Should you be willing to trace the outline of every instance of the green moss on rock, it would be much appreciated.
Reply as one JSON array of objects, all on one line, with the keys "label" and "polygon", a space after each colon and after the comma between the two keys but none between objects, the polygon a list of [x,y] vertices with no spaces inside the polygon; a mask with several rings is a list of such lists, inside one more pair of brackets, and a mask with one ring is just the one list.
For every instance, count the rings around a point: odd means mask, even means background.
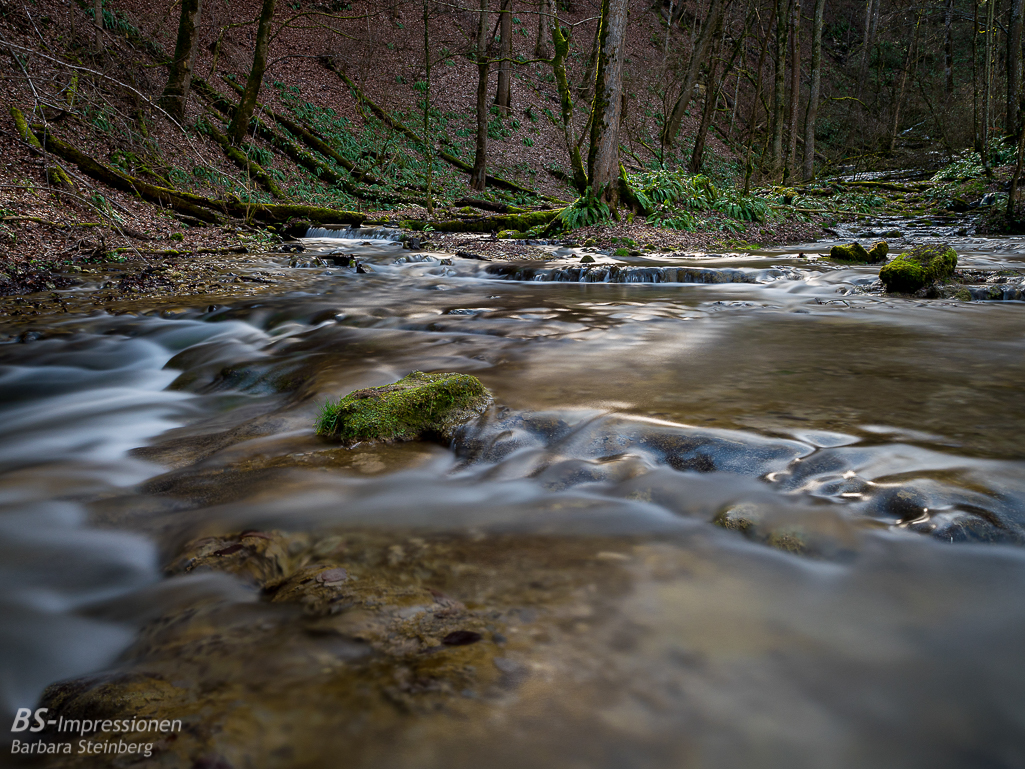
[{"label": "green moss on rock", "polygon": [[867,252],[871,263],[880,263],[886,260],[889,252],[888,249],[888,243],[885,241],[877,241]]},{"label": "green moss on rock", "polygon": [[868,263],[870,259],[869,253],[857,241],[853,243],[833,246],[830,251],[829,258],[835,261],[858,263]]},{"label": "green moss on rock", "polygon": [[919,246],[899,255],[880,270],[880,277],[888,292],[913,293],[933,283],[944,280],[952,275],[957,265],[957,254],[949,245],[943,244]]},{"label": "green moss on rock", "polygon": [[449,440],[459,426],[484,412],[492,402],[490,394],[480,381],[473,376],[455,373],[427,374],[416,371],[390,385],[356,390],[335,403],[326,403],[317,421],[317,434],[338,439],[346,443],[407,441],[433,437]]}]

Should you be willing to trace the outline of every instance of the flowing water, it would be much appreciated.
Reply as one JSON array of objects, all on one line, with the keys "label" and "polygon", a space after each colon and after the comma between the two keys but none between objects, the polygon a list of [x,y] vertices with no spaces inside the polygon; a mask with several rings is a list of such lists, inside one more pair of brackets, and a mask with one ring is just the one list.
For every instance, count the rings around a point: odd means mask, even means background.
[{"label": "flowing water", "polygon": [[[317,233],[305,244],[322,255],[355,254],[371,271],[338,266],[308,270],[305,290],[225,305],[65,318],[0,346],[0,574],[0,695],[5,713],[42,704],[67,718],[182,718],[185,731],[159,737],[147,765],[208,767],[1008,767],[1025,767],[1025,308],[1022,302],[914,301],[864,293],[878,270],[836,267],[807,257],[829,243],[743,254],[663,255],[579,263],[580,252],[559,248],[555,262],[516,265],[405,251],[384,232]],[[315,437],[311,425],[326,398],[399,379],[414,370],[474,373],[492,391],[497,405],[447,447],[423,442],[344,448]],[[967,237],[903,223],[909,235],[952,234],[963,267],[1025,268],[1025,241]],[[25,759],[55,766],[119,765],[130,757],[72,755]],[[51,731],[38,735],[56,745],[71,738]]]}]

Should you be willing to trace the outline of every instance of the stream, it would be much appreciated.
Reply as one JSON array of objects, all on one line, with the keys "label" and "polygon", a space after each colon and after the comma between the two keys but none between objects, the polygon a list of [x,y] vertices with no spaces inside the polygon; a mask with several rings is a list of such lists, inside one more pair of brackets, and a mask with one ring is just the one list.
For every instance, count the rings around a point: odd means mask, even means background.
[{"label": "stream", "polygon": [[[1025,767],[1025,307],[1020,276],[1000,285],[1000,301],[913,300],[872,293],[879,267],[841,267],[807,256],[828,252],[829,242],[734,254],[659,254],[619,258],[552,245],[553,262],[506,263],[407,250],[387,231],[319,232],[304,241],[306,253],[340,265],[304,268],[304,289],[216,306],[158,305],[127,314],[64,315],[0,345],[0,707],[10,719],[19,708],[49,707],[51,717],[182,719],[184,731],[155,737],[146,766],[173,767],[872,767]],[[314,436],[313,422],[326,399],[396,380],[415,370],[472,373],[492,391],[496,405],[448,446],[417,442],[343,448]],[[890,247],[942,238],[959,251],[959,268],[1025,270],[1025,239],[970,237],[959,221],[882,221],[839,229],[840,239],[900,230]],[[59,755],[20,757],[32,766],[126,766],[139,756]],[[59,745],[79,736],[50,731],[6,737]],[[267,262],[287,272],[290,256],[273,254]],[[370,270],[357,273],[340,255],[352,255]]]}]

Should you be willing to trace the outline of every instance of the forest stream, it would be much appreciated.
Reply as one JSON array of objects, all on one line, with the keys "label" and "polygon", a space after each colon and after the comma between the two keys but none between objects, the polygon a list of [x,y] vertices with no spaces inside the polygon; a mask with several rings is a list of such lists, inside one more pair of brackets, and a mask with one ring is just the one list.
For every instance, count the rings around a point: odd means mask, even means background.
[{"label": "forest stream", "polygon": [[[263,767],[703,767],[927,769],[1025,767],[1025,309],[1017,276],[997,292],[1005,301],[917,300],[872,291],[879,267],[840,267],[810,256],[827,252],[830,242],[738,254],[661,254],[616,258],[553,245],[554,261],[517,264],[406,250],[389,232],[314,232],[303,253],[340,264],[292,269],[289,255],[267,254],[274,269],[303,273],[303,288],[211,306],[163,302],[125,314],[55,315],[26,336],[10,321],[0,351],[0,571],[3,575],[0,668],[4,712],[46,706],[52,719],[180,719],[180,732],[85,737],[150,744],[152,756],[78,754],[79,734],[43,733],[47,745],[74,741],[76,754],[21,757],[30,766]],[[345,447],[314,435],[313,424],[324,402],[359,388],[392,383],[413,371],[472,373],[490,389],[496,404],[448,445],[424,442]],[[941,237],[958,251],[962,269],[1025,270],[1025,239],[958,235],[958,223],[881,221],[847,227],[840,238],[899,226],[915,242]]]}]

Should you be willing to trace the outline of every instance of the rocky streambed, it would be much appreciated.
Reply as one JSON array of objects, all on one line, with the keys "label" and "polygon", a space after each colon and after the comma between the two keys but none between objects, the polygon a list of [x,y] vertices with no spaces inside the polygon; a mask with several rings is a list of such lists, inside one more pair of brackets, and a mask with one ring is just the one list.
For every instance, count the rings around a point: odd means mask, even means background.
[{"label": "rocky streambed", "polygon": [[[182,729],[156,734],[94,730],[85,735],[93,744],[150,746],[146,765],[207,767],[388,766],[1012,767],[1025,762],[1024,675],[1025,491],[1023,303],[898,296],[876,288],[879,266],[841,265],[822,258],[833,242],[737,253],[617,255],[552,245],[548,262],[512,263],[403,247],[397,240],[357,237],[306,240],[303,253],[252,256],[278,282],[254,294],[168,299],[135,297],[112,312],[88,314],[66,297],[69,312],[8,319],[0,352],[0,485],[5,579],[2,670],[5,709],[45,707],[64,720],[178,719]],[[337,440],[314,433],[325,403],[394,383],[416,371],[472,374],[494,399],[423,440]],[[944,231],[971,286],[1014,287],[1025,262],[1025,244],[1014,239],[953,238]],[[82,754],[75,736],[51,729],[9,736],[32,748],[11,758],[39,766],[127,766],[143,759],[136,753]],[[912,243],[889,235],[891,252]]]}]

